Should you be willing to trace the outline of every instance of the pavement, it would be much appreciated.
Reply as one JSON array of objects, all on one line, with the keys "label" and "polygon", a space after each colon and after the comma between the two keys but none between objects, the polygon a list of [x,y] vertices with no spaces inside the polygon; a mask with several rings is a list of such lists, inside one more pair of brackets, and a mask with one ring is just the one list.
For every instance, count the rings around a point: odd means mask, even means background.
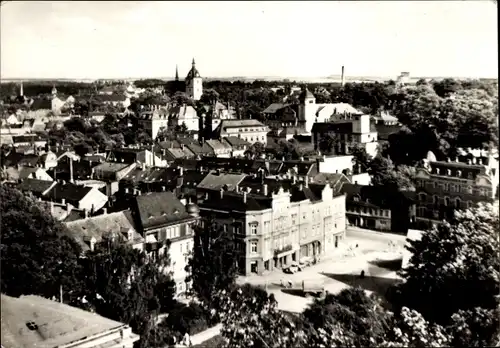
[{"label": "pavement", "polygon": [[[395,270],[387,269],[388,265],[393,265],[397,260],[401,259],[406,237],[401,235],[364,230],[357,228],[349,228],[346,232],[346,237],[341,246],[329,255],[324,255],[320,263],[305,268],[300,272],[293,274],[285,274],[280,269],[263,275],[253,275],[237,278],[239,284],[247,283],[264,287],[268,292],[274,294],[278,304],[278,308],[286,311],[298,313],[303,311],[314,299],[303,297],[299,290],[303,281],[321,285],[330,293],[336,293],[353,285],[358,285],[370,292],[375,291],[381,293],[385,292],[388,286],[398,279]],[[292,290],[285,289],[281,286],[281,282],[292,281]],[[365,273],[365,280],[358,277],[363,269]]]}]

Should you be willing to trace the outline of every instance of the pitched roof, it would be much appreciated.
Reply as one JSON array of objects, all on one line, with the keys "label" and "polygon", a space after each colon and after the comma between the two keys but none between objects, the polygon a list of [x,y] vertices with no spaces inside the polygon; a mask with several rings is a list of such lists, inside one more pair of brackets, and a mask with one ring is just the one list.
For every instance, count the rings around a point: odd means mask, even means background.
[{"label": "pitched roof", "polygon": [[220,141],[216,139],[211,139],[206,141],[206,145],[207,143],[212,149],[220,151],[223,150],[231,150],[231,146],[226,143]]},{"label": "pitched roof", "polygon": [[285,107],[290,104],[280,103],[274,103],[270,105],[261,113],[268,114],[273,114],[277,112],[279,110]]},{"label": "pitched roof", "polygon": [[243,120],[222,120],[221,125],[220,123],[219,127],[224,130],[227,128],[249,127],[267,127],[259,121],[258,120],[250,119],[245,119]]},{"label": "pitched roof", "polygon": [[[60,347],[70,343],[79,341],[93,336],[126,326],[124,324],[105,318],[99,315],[34,295],[23,296],[16,298],[1,294],[1,343],[4,348]],[[37,327],[33,330],[26,326],[32,321]],[[131,334],[135,337],[138,335]]]},{"label": "pitched roof", "polygon": [[232,146],[250,146],[251,144],[245,140],[244,139],[232,136],[224,138],[224,140]]},{"label": "pitched roof", "polygon": [[266,209],[270,209],[272,204],[272,199],[268,197],[264,197],[261,195],[256,195],[251,193],[247,193],[246,198],[246,203],[244,200],[243,193],[230,192],[228,191],[223,192],[223,196],[218,192],[213,191],[209,196],[209,198],[199,204],[200,208],[205,208],[229,212],[234,211],[240,212],[265,210]]},{"label": "pitched roof", "polygon": [[78,206],[78,203],[93,189],[90,187],[79,186],[74,184],[68,183],[64,184],[58,183],[46,194],[48,198],[55,201],[61,201],[59,200],[64,199],[69,203],[75,206]]},{"label": "pitched roof", "polygon": [[185,207],[175,196],[172,192],[157,192],[135,197],[138,216],[143,229],[162,226],[177,223],[190,218],[190,216],[186,211]]},{"label": "pitched roof", "polygon": [[[89,246],[88,242],[90,238],[95,237],[97,244],[105,238],[109,236],[113,236],[122,242],[127,242],[135,244],[143,242],[144,239],[136,230],[132,215],[128,209],[124,211],[99,215],[94,217],[67,222],[65,224],[71,236],[81,245],[83,250],[89,250]],[[128,240],[128,231],[132,229],[132,240]]]},{"label": "pitched roof", "polygon": [[128,163],[121,163],[109,162],[105,162],[100,164],[93,168],[93,170],[105,172],[110,173],[115,173],[131,165]]},{"label": "pitched roof", "polygon": [[204,179],[196,186],[201,189],[205,189],[220,190],[222,187],[228,190],[232,190],[242,182],[246,176],[245,174],[221,173],[212,172],[207,174]]},{"label": "pitched roof", "polygon": [[54,185],[57,183],[54,181],[50,181],[42,180],[27,178],[17,185],[17,189],[24,192],[31,192],[36,195],[41,195],[47,191]]},{"label": "pitched roof", "polygon": [[142,149],[123,148],[119,149],[115,149],[110,153],[109,158],[113,158],[116,162],[120,162],[128,164],[139,162],[137,161],[144,163],[146,160],[146,150]]}]

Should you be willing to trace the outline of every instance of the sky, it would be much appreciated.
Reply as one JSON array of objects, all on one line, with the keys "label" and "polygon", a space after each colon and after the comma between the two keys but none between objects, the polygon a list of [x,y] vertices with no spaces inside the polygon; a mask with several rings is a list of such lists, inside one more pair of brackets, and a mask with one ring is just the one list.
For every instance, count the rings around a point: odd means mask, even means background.
[{"label": "sky", "polygon": [[379,76],[395,78],[401,71],[409,71],[411,76],[498,77],[497,4],[488,0],[465,1],[369,1],[223,2],[160,2],[138,1],[121,2],[33,1],[3,1],[0,10],[0,78],[132,78],[173,77],[177,63],[181,78],[188,74],[193,56],[202,77],[264,76],[295,77],[323,77],[340,74],[342,64],[348,76]]}]

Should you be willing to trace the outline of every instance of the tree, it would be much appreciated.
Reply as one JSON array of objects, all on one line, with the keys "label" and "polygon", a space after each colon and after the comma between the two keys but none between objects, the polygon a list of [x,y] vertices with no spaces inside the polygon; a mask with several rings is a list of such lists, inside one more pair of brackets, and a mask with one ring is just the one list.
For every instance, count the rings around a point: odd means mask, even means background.
[{"label": "tree", "polygon": [[361,145],[356,143],[355,145],[351,147],[351,154],[355,157],[353,158],[354,166],[359,169],[358,170],[359,173],[366,172],[368,169],[370,165],[372,158],[367,152],[365,147]]},{"label": "tree", "polygon": [[307,338],[299,320],[293,320],[277,309],[277,303],[273,295],[268,296],[265,290],[253,287],[247,283],[243,286],[238,286],[230,291],[224,290],[214,295],[223,326],[221,333],[226,342],[226,347],[252,347],[259,348],[298,347],[305,347]]},{"label": "tree", "polygon": [[194,245],[193,251],[187,267],[187,269],[190,274],[189,280],[192,280],[192,289],[194,293],[206,308],[212,308],[213,294],[220,290],[227,290],[234,283],[236,276],[236,261],[239,255],[236,253],[235,240],[230,228],[226,231],[220,226],[218,226],[214,219],[205,222],[205,227],[199,226],[195,228]]},{"label": "tree", "polygon": [[[141,251],[133,249],[128,245],[115,243],[111,238],[106,238],[103,242],[98,244],[95,250],[87,253],[82,272],[86,285],[82,293],[86,301],[84,306],[108,318],[129,324],[133,331],[141,335],[150,331],[151,326],[156,324],[155,320],[160,310],[164,312],[169,310],[175,302],[173,298],[175,291],[175,284],[168,274],[164,272],[163,267],[168,264],[168,253],[160,258],[160,262],[153,262]],[[147,347],[145,340],[141,339],[143,347]]]},{"label": "tree", "polygon": [[78,276],[78,259],[81,253],[80,247],[72,238],[68,237],[67,231],[63,225],[55,220],[48,212],[38,206],[35,201],[25,196],[19,191],[8,187],[0,184],[0,225],[2,233],[1,238],[1,292],[11,296],[19,296],[23,294],[34,294],[50,298],[54,296],[59,297],[61,285],[64,292],[63,300],[70,303],[74,298],[74,291],[80,288]]},{"label": "tree", "polygon": [[481,342],[491,344],[498,336],[498,302],[496,297],[500,290],[500,257],[498,253],[500,249],[498,207],[490,204],[481,204],[477,207],[456,213],[454,221],[444,223],[424,233],[420,241],[411,241],[408,249],[412,254],[409,266],[400,272],[405,281],[397,287],[395,305],[399,307],[404,306],[417,310],[429,321],[454,327],[453,339],[477,346],[481,346]]},{"label": "tree", "polygon": [[381,306],[379,300],[373,296],[368,296],[362,288],[348,288],[335,295],[329,294],[322,300],[317,300],[307,309],[303,312],[303,316],[306,322],[312,330],[309,335],[311,345],[315,346],[322,344],[327,347],[350,346],[371,346],[380,344],[384,339],[389,326],[389,315]]},{"label": "tree", "polygon": [[368,172],[371,176],[372,185],[377,186],[384,186],[391,190],[413,191],[415,189],[412,181],[413,171],[409,167],[403,166],[398,170],[390,158],[385,158],[378,154],[370,163],[368,170]]},{"label": "tree", "polygon": [[335,153],[335,147],[337,140],[336,136],[332,134],[327,134],[321,138],[318,145],[320,151],[325,154],[331,154]]},{"label": "tree", "polygon": [[218,101],[220,97],[219,93],[213,89],[205,89],[203,92],[203,94],[200,99],[200,100],[202,103],[211,105]]}]

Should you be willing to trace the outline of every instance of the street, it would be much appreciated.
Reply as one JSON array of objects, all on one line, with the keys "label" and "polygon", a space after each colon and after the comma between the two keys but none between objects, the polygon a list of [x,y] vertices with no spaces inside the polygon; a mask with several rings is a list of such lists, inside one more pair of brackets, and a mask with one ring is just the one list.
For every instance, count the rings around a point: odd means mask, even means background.
[{"label": "street", "polygon": [[[293,274],[286,274],[282,271],[278,270],[262,275],[254,275],[238,278],[237,283],[248,283],[266,288],[268,292],[274,294],[280,309],[295,313],[302,312],[313,300],[302,295],[300,289],[303,281],[314,284],[322,284],[328,293],[337,293],[352,285],[358,285],[370,292],[375,291],[384,294],[389,285],[397,280],[396,271],[401,258],[406,236],[349,228],[346,233],[346,237],[342,246],[330,255],[325,255],[320,263],[305,268],[300,272]],[[281,286],[281,282],[292,282],[292,289],[285,289]],[[363,269],[365,273],[365,278],[361,280],[359,276]]]}]

